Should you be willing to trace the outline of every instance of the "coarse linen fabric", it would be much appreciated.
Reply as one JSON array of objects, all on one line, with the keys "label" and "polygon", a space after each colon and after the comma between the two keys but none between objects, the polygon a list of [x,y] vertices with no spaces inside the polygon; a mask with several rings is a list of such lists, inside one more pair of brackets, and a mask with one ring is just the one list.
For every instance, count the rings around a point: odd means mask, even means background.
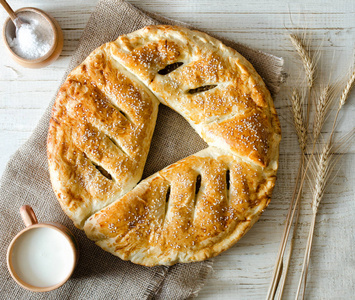
[{"label": "coarse linen fabric", "polygon": [[[14,154],[8,163],[0,183],[0,294],[2,299],[174,299],[184,299],[196,296],[212,269],[212,260],[187,264],[178,264],[171,267],[161,266],[150,268],[124,261],[104,251],[87,238],[83,232],[75,228],[67,216],[63,213],[51,187],[46,156],[46,140],[51,110],[55,96],[29,140]],[[70,280],[57,290],[44,293],[34,293],[23,289],[17,285],[8,272],[6,264],[6,250],[12,239],[24,226],[19,214],[19,208],[25,204],[32,205],[39,222],[52,221],[61,223],[70,228],[79,241],[80,257],[75,271]],[[76,66],[83,61],[90,52],[102,44],[115,39],[120,35],[134,31],[148,25],[163,24],[176,24],[188,27],[188,25],[143,12],[126,2],[118,0],[100,0],[90,18],[67,70],[67,74]],[[206,147],[205,143],[181,116],[165,106],[160,105],[157,123],[143,176],[144,178],[172,163]],[[247,47],[243,45],[223,40],[228,45],[233,47],[250,61],[265,81],[273,95],[277,93],[281,82],[283,59]]]}]

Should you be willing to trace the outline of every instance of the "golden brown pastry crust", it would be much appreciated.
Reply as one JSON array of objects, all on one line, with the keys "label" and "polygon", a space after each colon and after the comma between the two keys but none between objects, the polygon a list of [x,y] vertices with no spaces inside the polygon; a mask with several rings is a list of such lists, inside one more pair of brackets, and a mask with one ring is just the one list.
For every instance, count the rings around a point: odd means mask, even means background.
[{"label": "golden brown pastry crust", "polygon": [[[88,236],[104,249],[123,259],[148,266],[203,260],[216,255],[232,246],[256,221],[269,202],[275,181],[278,164],[278,149],[280,138],[280,127],[271,96],[262,80],[251,65],[239,53],[206,34],[174,26],[149,26],[104,45],[97,49],[78,67],[70,74],[60,91],[53,109],[48,138],[48,156],[52,184],[63,209],[79,228],[83,228]],[[137,184],[141,177],[155,123],[159,101],[180,113],[210,146],[206,149],[173,164]]]}]

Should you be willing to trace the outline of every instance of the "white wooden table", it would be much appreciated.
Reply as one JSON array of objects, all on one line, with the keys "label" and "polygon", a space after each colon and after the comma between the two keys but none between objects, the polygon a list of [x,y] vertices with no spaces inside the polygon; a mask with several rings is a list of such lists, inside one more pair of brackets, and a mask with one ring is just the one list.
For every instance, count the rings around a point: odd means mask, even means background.
[{"label": "white wooden table", "polygon": [[[275,100],[275,105],[280,116],[283,133],[278,179],[271,204],[260,220],[238,244],[215,259],[214,272],[199,295],[199,299],[261,299],[265,298],[270,281],[294,181],[299,154],[296,137],[289,121],[290,115],[286,97],[296,83],[301,70],[295,67],[296,59],[287,38],[288,28],[308,28],[316,45],[322,43],[320,47],[323,56],[322,65],[325,77],[330,71],[335,75],[342,76],[348,68],[354,54],[355,34],[355,1],[310,1],[304,0],[288,4],[282,1],[272,0],[243,1],[227,0],[223,1],[209,0],[200,1],[130,0],[131,3],[145,10],[187,22],[199,28],[249,45],[285,58],[285,69],[290,75],[282,90]],[[24,141],[28,138],[56,90],[84,27],[97,0],[74,1],[70,0],[55,1],[35,0],[31,1],[15,0],[10,1],[14,9],[26,6],[32,6],[40,8],[52,14],[59,22],[63,30],[65,39],[63,52],[58,61],[50,66],[40,70],[24,69],[12,61],[1,44],[0,55],[0,175],[4,170],[7,160]],[[354,299],[355,289],[355,230],[354,168],[355,148],[352,144],[349,154],[343,156],[343,163],[332,185],[327,191],[318,215],[312,254],[306,299]],[[310,216],[309,198],[304,201],[299,231],[286,289],[285,298],[293,298],[299,274]],[[340,131],[345,132],[354,127],[355,107],[355,92],[341,115]],[[0,8],[0,24],[6,19],[5,11]]]}]

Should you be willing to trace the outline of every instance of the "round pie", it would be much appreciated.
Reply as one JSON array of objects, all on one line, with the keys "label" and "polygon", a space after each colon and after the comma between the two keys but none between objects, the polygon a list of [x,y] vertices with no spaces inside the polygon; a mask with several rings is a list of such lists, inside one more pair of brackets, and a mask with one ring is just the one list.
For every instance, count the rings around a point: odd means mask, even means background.
[{"label": "round pie", "polygon": [[[135,32],[121,36],[115,41],[103,45],[92,52],[82,64],[72,71],[60,90],[53,108],[48,137],[48,159],[52,185],[61,206],[77,227],[85,230],[86,235],[104,249],[123,259],[147,266],[175,264],[203,260],[217,255],[237,242],[257,220],[269,202],[276,178],[280,137],[280,126],[271,96],[264,83],[249,62],[237,52],[204,33],[174,26],[149,26]],[[210,147],[183,159],[140,181],[150,145],[160,103],[168,106],[183,116]]]}]

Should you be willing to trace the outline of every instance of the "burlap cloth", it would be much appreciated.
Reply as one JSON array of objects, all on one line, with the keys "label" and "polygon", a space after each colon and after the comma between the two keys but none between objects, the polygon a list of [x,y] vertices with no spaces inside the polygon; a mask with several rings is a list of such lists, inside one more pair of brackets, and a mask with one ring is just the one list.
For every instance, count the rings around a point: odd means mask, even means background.
[{"label": "burlap cloth", "polygon": [[[12,157],[8,163],[0,183],[0,249],[1,253],[0,270],[0,299],[7,299],[184,299],[196,296],[212,269],[212,260],[197,263],[179,264],[168,268],[163,266],[148,268],[124,261],[104,251],[86,238],[85,234],[74,227],[69,219],[62,211],[51,188],[46,157],[46,140],[51,108],[53,104],[54,98],[30,138]],[[70,228],[77,237],[80,247],[80,259],[72,278],[60,288],[54,291],[45,293],[33,293],[20,288],[11,278],[6,266],[6,250],[12,238],[24,227],[19,214],[19,207],[24,204],[30,204],[36,213],[39,221],[53,221],[61,223]],[[82,36],[68,68],[68,72],[79,63],[94,49],[104,43],[116,39],[119,35],[131,32],[147,25],[158,24],[182,24],[171,20],[146,14],[126,2],[118,0],[101,0],[92,14]],[[168,108],[161,105],[151,148],[143,176],[145,177],[182,158],[203,149],[207,146],[182,117]],[[228,41],[223,42],[233,47],[253,63],[273,94],[277,93],[280,82],[283,60],[274,56],[253,50],[245,46]]]}]

